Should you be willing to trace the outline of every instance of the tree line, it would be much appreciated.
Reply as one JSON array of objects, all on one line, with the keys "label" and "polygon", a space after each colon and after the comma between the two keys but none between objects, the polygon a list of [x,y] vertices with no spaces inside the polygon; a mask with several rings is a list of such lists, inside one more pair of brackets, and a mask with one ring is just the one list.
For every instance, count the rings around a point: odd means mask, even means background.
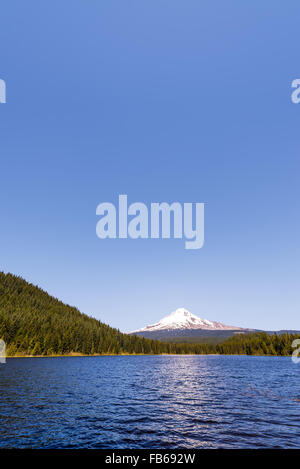
[{"label": "tree line", "polygon": [[291,355],[293,350],[291,346],[293,340],[300,337],[292,334],[272,335],[265,333],[258,333],[242,335],[235,335],[220,344],[185,344],[163,342],[125,334],[116,329],[112,328],[98,320],[81,313],[77,308],[65,304],[48,294],[40,288],[29,283],[20,277],[0,272],[0,338],[6,342],[8,356],[28,355],[39,356],[45,356],[79,354],[89,355],[100,354],[235,354],[258,355]]}]

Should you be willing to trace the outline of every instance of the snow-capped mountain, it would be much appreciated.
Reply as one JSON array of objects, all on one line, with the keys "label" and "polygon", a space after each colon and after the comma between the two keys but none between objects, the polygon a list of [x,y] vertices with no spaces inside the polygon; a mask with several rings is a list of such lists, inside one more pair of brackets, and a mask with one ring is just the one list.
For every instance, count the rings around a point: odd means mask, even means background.
[{"label": "snow-capped mountain", "polygon": [[243,329],[238,327],[226,325],[222,323],[200,318],[193,314],[184,308],[180,308],[175,311],[161,319],[160,321],[152,325],[149,325],[144,328],[132,332],[129,334],[136,334],[152,332],[173,331],[198,330],[224,331],[228,330],[233,331],[235,330],[240,331]]}]

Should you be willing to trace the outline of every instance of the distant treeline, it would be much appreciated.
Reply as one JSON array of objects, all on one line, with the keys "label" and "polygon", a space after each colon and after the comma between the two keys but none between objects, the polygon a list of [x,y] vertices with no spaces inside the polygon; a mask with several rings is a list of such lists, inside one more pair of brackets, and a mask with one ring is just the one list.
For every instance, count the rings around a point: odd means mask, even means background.
[{"label": "distant treeline", "polygon": [[249,335],[235,335],[221,344],[178,344],[162,342],[124,334],[118,330],[110,327],[103,323],[82,313],[77,309],[68,305],[49,295],[40,288],[28,283],[20,277],[0,272],[0,336],[6,343],[8,356],[23,355],[64,355],[81,353],[86,355],[101,354],[237,354],[260,355],[290,355],[293,350],[291,346],[293,340],[300,337],[295,335],[288,334],[278,335],[270,335],[266,333],[257,333]]}]

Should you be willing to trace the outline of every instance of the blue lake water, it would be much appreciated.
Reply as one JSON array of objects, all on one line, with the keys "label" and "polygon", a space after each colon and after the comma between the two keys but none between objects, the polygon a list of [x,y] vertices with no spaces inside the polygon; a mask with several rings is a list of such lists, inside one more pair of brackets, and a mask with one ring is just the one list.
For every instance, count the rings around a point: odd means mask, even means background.
[{"label": "blue lake water", "polygon": [[6,364],[0,364],[0,447],[5,448],[167,448],[300,448],[300,366],[293,363],[289,357],[205,356],[116,356],[112,357],[44,358],[8,359]]}]

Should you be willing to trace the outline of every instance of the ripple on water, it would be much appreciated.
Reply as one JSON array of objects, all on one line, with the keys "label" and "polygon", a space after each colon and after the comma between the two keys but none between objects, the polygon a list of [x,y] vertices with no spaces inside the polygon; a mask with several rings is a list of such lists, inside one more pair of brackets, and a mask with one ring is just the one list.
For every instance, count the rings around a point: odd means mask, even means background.
[{"label": "ripple on water", "polygon": [[277,357],[157,356],[134,357],[84,357],[52,359],[12,359],[0,368],[0,447],[39,448],[252,448],[300,448],[300,397],[299,381],[300,367],[293,364],[290,358]]}]

